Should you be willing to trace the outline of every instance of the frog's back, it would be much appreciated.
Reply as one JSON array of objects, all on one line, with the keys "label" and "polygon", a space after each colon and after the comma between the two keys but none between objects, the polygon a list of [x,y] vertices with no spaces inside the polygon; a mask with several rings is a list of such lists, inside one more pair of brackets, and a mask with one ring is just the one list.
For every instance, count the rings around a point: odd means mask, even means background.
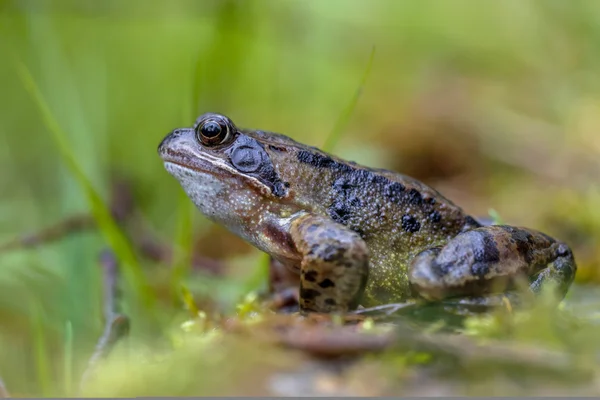
[{"label": "frog's back", "polygon": [[354,164],[344,173],[338,175],[331,185],[331,197],[332,203],[328,211],[331,217],[359,232],[367,241],[380,242],[398,251],[405,253],[417,251],[448,240],[460,232],[479,225],[476,221],[457,206],[434,189],[413,178],[389,170],[375,169]]},{"label": "frog's back", "polygon": [[[296,193],[308,194],[309,199],[303,200],[307,204],[311,201],[318,204],[311,204],[336,221],[358,232],[368,241],[378,241],[384,235],[386,244],[401,250],[423,248],[449,239],[461,231],[480,225],[459,207],[432,188],[413,178],[393,171],[368,167],[344,160],[313,147],[295,141],[287,136],[271,132],[251,131],[247,133],[255,137],[269,149],[275,161],[279,156],[273,153],[285,152],[284,158],[280,164],[280,174],[287,176],[297,188]],[[292,164],[290,159],[295,159],[296,163]]]}]

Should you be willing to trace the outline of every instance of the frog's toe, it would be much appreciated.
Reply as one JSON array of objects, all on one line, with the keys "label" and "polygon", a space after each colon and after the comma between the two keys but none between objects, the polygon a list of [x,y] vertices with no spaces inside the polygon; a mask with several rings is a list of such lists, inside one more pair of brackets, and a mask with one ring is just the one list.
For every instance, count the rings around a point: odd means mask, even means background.
[{"label": "frog's toe", "polygon": [[557,295],[560,299],[564,298],[576,275],[577,268],[572,251],[565,243],[559,243],[556,247],[556,257],[546,268],[542,269],[531,283],[530,288],[534,294],[539,294],[548,283],[555,285]]}]

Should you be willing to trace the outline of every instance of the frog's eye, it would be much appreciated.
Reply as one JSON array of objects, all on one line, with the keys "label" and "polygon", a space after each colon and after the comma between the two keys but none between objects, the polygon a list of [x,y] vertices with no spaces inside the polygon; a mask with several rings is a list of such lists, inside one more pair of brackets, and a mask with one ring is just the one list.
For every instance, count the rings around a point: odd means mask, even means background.
[{"label": "frog's eye", "polygon": [[209,146],[221,144],[225,143],[231,137],[231,130],[228,124],[224,121],[210,118],[199,123],[196,129],[196,135],[198,140],[205,145]]}]

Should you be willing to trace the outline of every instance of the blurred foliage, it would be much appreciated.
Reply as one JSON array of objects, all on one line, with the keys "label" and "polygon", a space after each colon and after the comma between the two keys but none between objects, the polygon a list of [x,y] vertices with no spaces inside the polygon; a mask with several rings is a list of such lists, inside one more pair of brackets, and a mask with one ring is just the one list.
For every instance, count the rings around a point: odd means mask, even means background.
[{"label": "blurred foliage", "polygon": [[[595,285],[600,281],[600,134],[600,3],[593,0],[484,2],[477,0],[255,0],[0,0],[0,81],[0,241],[37,230],[78,213],[95,211],[101,230],[75,234],[49,245],[0,254],[0,375],[13,395],[71,395],[102,330],[102,275],[97,261],[100,250],[111,245],[130,268],[124,287],[124,309],[132,320],[130,358],[145,357],[172,345],[172,330],[181,334],[180,324],[189,319],[190,292],[202,309],[228,314],[253,314],[245,296],[265,286],[265,256],[196,213],[175,180],[166,173],[155,151],[160,141],[173,128],[189,125],[203,111],[225,112],[240,126],[281,132],[305,143],[321,147],[340,121],[346,121],[332,151],[357,162],[398,170],[431,184],[474,215],[487,215],[490,208],[507,223],[539,228],[572,244],[579,266],[577,282],[562,311],[596,320],[600,303]],[[149,389],[155,395],[176,395],[265,393],[258,384],[268,372],[302,364],[304,357],[226,339],[217,346],[195,343],[136,377],[116,367],[101,394],[137,395]],[[129,243],[111,222],[106,210],[113,181],[123,179],[131,186],[136,209],[148,229],[176,251],[172,263],[152,262],[128,254]],[[360,380],[368,378],[386,388],[378,359],[368,359],[348,373],[350,393],[379,394]],[[517,339],[538,338],[555,319],[552,313],[542,312],[516,322]],[[190,270],[191,250],[226,263],[223,276]],[[567,326],[567,333],[589,344],[596,329]],[[497,332],[484,320],[467,322],[466,332]],[[462,393],[462,386],[438,382],[441,393]],[[369,66],[369,71],[352,112],[345,115]],[[391,375],[399,381],[411,375],[403,366]],[[337,387],[332,376],[315,385],[325,388]],[[57,146],[57,128],[67,147]],[[44,102],[55,127],[41,111]],[[154,307],[141,300],[145,289]],[[37,90],[22,79],[25,72]],[[389,365],[407,365],[404,358]]]}]

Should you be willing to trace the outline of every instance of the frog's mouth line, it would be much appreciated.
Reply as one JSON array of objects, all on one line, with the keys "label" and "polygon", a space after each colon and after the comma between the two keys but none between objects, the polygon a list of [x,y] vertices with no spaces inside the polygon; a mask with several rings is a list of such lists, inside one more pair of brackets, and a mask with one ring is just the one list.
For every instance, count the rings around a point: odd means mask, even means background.
[{"label": "frog's mouth line", "polygon": [[232,176],[234,174],[228,174],[226,170],[221,169],[212,167],[204,168],[197,166],[190,166],[189,164],[185,164],[179,161],[169,160],[164,160],[163,164],[169,173],[173,170],[182,170],[194,173],[204,174],[208,174],[224,178],[228,176]]},{"label": "frog's mouth line", "polygon": [[175,171],[180,170],[196,173],[212,175],[221,179],[235,179],[239,180],[242,176],[247,181],[251,181],[253,185],[258,190],[262,192],[270,192],[266,186],[256,178],[240,173],[229,166],[220,162],[212,162],[203,157],[198,157],[198,160],[202,160],[202,162],[194,161],[192,166],[191,164],[182,162],[182,157],[164,152],[161,156],[166,170],[173,176]]},{"label": "frog's mouth line", "polygon": [[173,151],[168,149],[161,151],[160,155],[165,165],[172,164],[186,170],[201,173],[207,173],[225,177],[228,174],[235,175],[235,171],[221,160],[213,157],[205,157],[207,155],[195,154],[193,158]]}]

